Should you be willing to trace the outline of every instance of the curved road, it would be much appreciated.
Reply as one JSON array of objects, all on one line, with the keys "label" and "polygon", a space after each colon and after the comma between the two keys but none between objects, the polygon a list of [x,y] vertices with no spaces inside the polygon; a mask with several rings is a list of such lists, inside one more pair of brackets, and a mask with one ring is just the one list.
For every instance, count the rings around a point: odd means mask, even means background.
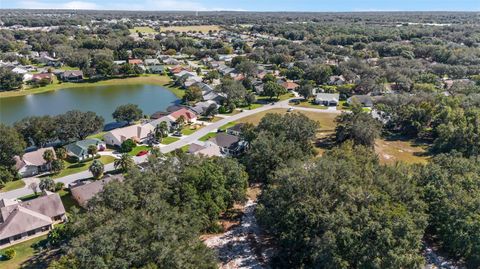
[{"label": "curved road", "polygon": [[[290,99],[278,102],[273,105],[268,104],[258,108],[250,110],[245,110],[242,112],[222,119],[216,122],[207,125],[194,133],[168,145],[162,146],[160,149],[162,153],[167,153],[179,148],[181,148],[196,141],[207,134],[215,131],[222,126],[226,124],[257,113],[277,108],[283,108],[287,109],[290,108],[289,103]],[[27,186],[32,182],[38,182],[39,178],[33,178],[29,179],[25,179],[26,185],[22,188],[0,193],[0,199],[6,198],[11,199],[19,198],[28,195],[33,194],[33,191]],[[66,186],[71,183],[77,180],[92,177],[92,175],[88,170],[57,179],[54,181],[64,183]],[[339,114],[342,112],[335,109],[318,109],[312,108],[294,107],[295,110],[316,112],[319,113],[332,113]],[[146,156],[134,157],[135,164],[141,163],[146,161]],[[105,172],[114,170],[113,162],[105,165]]]}]

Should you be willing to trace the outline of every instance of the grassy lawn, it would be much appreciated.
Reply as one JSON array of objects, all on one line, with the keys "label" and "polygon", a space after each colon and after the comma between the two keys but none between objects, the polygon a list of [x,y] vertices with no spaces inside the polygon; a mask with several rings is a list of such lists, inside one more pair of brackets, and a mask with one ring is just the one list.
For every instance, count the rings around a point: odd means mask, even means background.
[{"label": "grassy lawn", "polygon": [[130,33],[134,33],[138,32],[143,33],[156,33],[158,32],[153,29],[154,28],[148,27],[134,27],[133,29],[129,29]]},{"label": "grassy lawn", "polygon": [[273,100],[271,99],[267,96],[257,96],[257,102],[263,103],[268,102],[266,103],[281,101],[289,99],[294,97],[296,96],[292,93],[286,93],[286,94],[279,96],[279,98],[274,97]]},{"label": "grassy lawn", "polygon": [[396,162],[401,161],[411,164],[416,163],[427,163],[429,159],[426,149],[427,149],[427,145],[421,145],[417,144],[413,141],[409,140],[397,140],[381,139],[377,139],[375,143],[375,150],[379,157],[381,163],[388,164],[392,164]]},{"label": "grassy lawn", "polygon": [[166,145],[173,143],[179,140],[180,140],[180,138],[169,136],[167,137],[162,139],[161,144]]},{"label": "grassy lawn", "polygon": [[238,123],[234,122],[229,122],[231,123],[228,123],[220,127],[219,129],[224,130],[225,130],[236,125]]},{"label": "grassy lawn", "polygon": [[103,136],[108,132],[99,132],[99,133],[88,136],[87,139],[95,139],[95,138],[103,141]]},{"label": "grassy lawn", "polygon": [[[52,176],[52,178],[58,178],[77,173],[88,170],[89,167],[93,161],[94,160],[82,163],[70,163],[64,160],[65,164],[65,169],[61,171],[61,172],[57,174]],[[115,159],[114,157],[110,156],[100,156],[102,157],[97,160],[99,160],[104,164],[112,163]]]},{"label": "grassy lawn", "polygon": [[249,110],[255,109],[261,107],[264,105],[257,103],[253,103],[255,104],[250,104],[252,105],[248,106],[240,109]]},{"label": "grassy lawn", "polygon": [[189,126],[184,126],[181,131],[182,134],[185,135],[190,135],[202,128],[202,126],[198,125],[191,125]]},{"label": "grassy lawn", "polygon": [[14,180],[16,181],[11,181],[6,183],[4,187],[0,190],[0,192],[6,192],[12,190],[21,188],[25,186],[25,184],[23,180]]},{"label": "grassy lawn", "polygon": [[135,156],[140,152],[145,150],[148,151],[152,148],[151,147],[142,145],[143,146],[136,146],[136,147],[132,149],[132,151],[128,153],[131,156]]},{"label": "grassy lawn", "polygon": [[161,27],[160,30],[162,32],[172,31],[177,32],[200,31],[204,33],[206,33],[211,30],[212,31],[217,31],[221,30],[221,27],[216,25],[196,25],[192,26],[177,26]]},{"label": "grassy lawn", "polygon": [[294,103],[290,102],[290,105],[301,107],[311,108],[320,109],[327,109],[327,107],[322,105],[318,105],[310,101],[302,101],[304,102],[300,102],[298,105]]},{"label": "grassy lawn", "polygon": [[190,145],[186,145],[180,148],[182,152],[188,152]]},{"label": "grassy lawn", "polygon": [[79,208],[79,209],[81,208],[78,204],[73,198],[71,194],[68,190],[61,190],[57,193],[60,195],[61,199],[66,211],[69,212],[75,207]]},{"label": "grassy lawn", "polygon": [[236,109],[235,108],[232,112],[226,113],[219,113],[222,115],[226,115],[230,116],[235,115],[239,113],[241,113],[241,111]]},{"label": "grassy lawn", "polygon": [[[338,114],[332,113],[321,113],[306,111],[295,111],[289,113],[299,113],[303,114],[309,118],[316,121],[320,122],[320,127],[319,131],[325,132],[326,131],[331,131],[335,129],[335,119]],[[274,108],[276,109],[272,109],[257,113],[253,115],[242,118],[237,121],[239,123],[251,123],[257,125],[264,116],[269,113],[274,113],[283,114],[288,113],[286,109],[278,108]]]},{"label": "grassy lawn", "polygon": [[[16,255],[13,259],[4,261],[5,260],[0,260],[0,268],[5,269],[13,269],[20,268],[24,262],[25,262],[29,259],[35,254],[35,250],[32,246],[41,241],[47,238],[47,234],[39,237],[20,243],[6,249],[14,249],[15,249]],[[0,251],[3,255],[5,249]]]},{"label": "grassy lawn", "polygon": [[199,120],[209,122],[215,122],[220,120],[223,119],[223,118],[215,116],[212,118],[206,118],[204,117],[197,120]]},{"label": "grassy lawn", "polygon": [[210,132],[212,133],[209,133],[202,137],[197,140],[202,141],[203,141],[203,142],[208,140],[209,139],[213,137],[216,137],[217,135],[218,134],[214,132]]},{"label": "grassy lawn", "polygon": [[157,85],[165,87],[173,93],[179,98],[183,97],[183,90],[176,88],[171,87],[170,83],[171,81],[170,77],[162,75],[147,74],[137,77],[115,78],[105,80],[97,81],[87,81],[76,83],[56,83],[50,84],[44,87],[35,88],[10,91],[0,92],[0,98],[29,95],[30,94],[34,94],[52,91],[68,88],[75,88],[93,86],[124,85]]}]

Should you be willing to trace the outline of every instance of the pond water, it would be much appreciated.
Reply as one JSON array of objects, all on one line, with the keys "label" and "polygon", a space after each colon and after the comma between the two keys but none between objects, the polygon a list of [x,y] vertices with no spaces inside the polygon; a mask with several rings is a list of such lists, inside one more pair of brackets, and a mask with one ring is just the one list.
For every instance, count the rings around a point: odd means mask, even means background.
[{"label": "pond water", "polygon": [[104,117],[106,123],[113,121],[112,114],[117,106],[130,103],[138,105],[143,110],[144,114],[149,115],[157,111],[165,110],[169,106],[178,102],[178,98],[170,91],[164,87],[152,85],[116,85],[114,86],[89,86],[78,88],[64,89],[43,93],[24,96],[4,98],[0,98],[0,122],[10,124],[28,116],[57,115],[70,110],[92,111]]}]

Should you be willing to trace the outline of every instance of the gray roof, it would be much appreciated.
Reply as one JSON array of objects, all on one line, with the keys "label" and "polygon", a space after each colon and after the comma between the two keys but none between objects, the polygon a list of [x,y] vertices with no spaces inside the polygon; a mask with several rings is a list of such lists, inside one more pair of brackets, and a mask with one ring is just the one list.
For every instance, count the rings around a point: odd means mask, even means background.
[{"label": "gray roof", "polygon": [[236,136],[224,133],[220,133],[215,137],[211,138],[208,140],[213,142],[220,147],[225,148],[229,148],[233,147],[239,142],[239,138]]},{"label": "gray roof", "polygon": [[101,192],[106,184],[114,180],[119,181],[123,181],[123,175],[109,175],[104,178],[100,180],[85,183],[71,188],[72,197],[83,207],[86,207],[87,203],[91,199],[97,194]]},{"label": "gray roof", "polygon": [[68,152],[78,157],[82,157],[88,154],[88,147],[91,145],[95,145],[97,146],[104,143],[100,140],[95,138],[91,139],[87,139],[79,141],[66,145],[65,147]]},{"label": "gray roof", "polygon": [[318,93],[317,92],[315,100],[326,101],[339,101],[339,94],[337,93]]},{"label": "gray roof", "polygon": [[228,130],[234,131],[237,132],[241,132],[243,127],[246,125],[243,123],[239,123],[227,129]]},{"label": "gray roof", "polygon": [[52,224],[52,218],[55,217],[65,215],[65,209],[59,195],[56,193],[51,193],[49,192],[45,195],[34,199],[19,203],[11,203],[10,205],[0,208],[1,215],[0,234],[0,240],[38,228]]}]

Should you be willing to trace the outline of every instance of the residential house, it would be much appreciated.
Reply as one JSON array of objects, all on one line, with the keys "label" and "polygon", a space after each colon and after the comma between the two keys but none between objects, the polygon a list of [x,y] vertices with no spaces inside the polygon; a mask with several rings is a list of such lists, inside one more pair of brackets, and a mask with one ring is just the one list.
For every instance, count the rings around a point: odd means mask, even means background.
[{"label": "residential house", "polygon": [[117,65],[121,65],[126,64],[126,61],[124,60],[117,60],[112,62]]},{"label": "residential house", "polygon": [[346,80],[343,75],[339,75],[341,76],[331,76],[330,75],[328,84],[331,85],[335,85],[339,86],[345,84],[346,82]]},{"label": "residential house", "polygon": [[289,81],[284,81],[286,82],[281,83],[281,86],[285,88],[285,89],[289,91],[295,90],[300,86],[297,83]]},{"label": "residential house", "polygon": [[149,66],[148,69],[150,73],[159,74],[160,74],[164,73],[165,69],[164,66],[160,65],[152,65],[154,66]]},{"label": "residential house", "polygon": [[95,138],[91,138],[93,139],[87,139],[79,141],[66,145],[65,148],[66,149],[69,156],[73,156],[79,159],[80,160],[90,157],[88,152],[88,148],[92,145],[96,147],[98,151],[102,151],[106,149],[106,146],[104,142],[99,139]]},{"label": "residential house", "polygon": [[177,60],[173,58],[169,57],[169,58],[163,60],[163,63],[169,65],[178,65],[180,62]]},{"label": "residential house", "polygon": [[126,139],[131,139],[139,143],[146,141],[149,137],[150,133],[154,131],[154,127],[149,124],[137,124],[129,126],[112,130],[108,132],[104,135],[104,140],[107,145],[120,146]]},{"label": "residential house", "polygon": [[61,79],[64,81],[74,82],[78,82],[83,80],[83,72],[79,70],[75,70],[71,71],[66,71],[61,74]]},{"label": "residential house", "polygon": [[25,153],[21,158],[19,156],[15,156],[16,164],[16,168],[19,174],[23,177],[30,177],[49,170],[49,164],[44,160],[43,155],[47,150],[51,150],[54,154],[54,158],[56,158],[55,152],[52,146],[51,147],[43,148],[30,152]]},{"label": "residential house", "polygon": [[154,113],[150,116],[150,119],[155,120],[163,117],[166,116],[167,116],[171,113],[164,111],[158,111]]},{"label": "residential house", "polygon": [[218,108],[219,106],[215,101],[209,100],[210,101],[198,102],[193,106],[189,107],[190,109],[198,115],[203,115],[206,111],[209,106],[213,104],[214,105]]},{"label": "residential house", "polygon": [[151,66],[156,65],[160,65],[160,61],[157,59],[145,59],[144,63],[146,64],[144,65]]},{"label": "residential house", "polygon": [[66,212],[58,193],[45,192],[43,196],[23,202],[5,199],[0,200],[0,247],[6,247],[12,244],[45,234],[52,229],[54,224],[66,220]]},{"label": "residential house", "polygon": [[317,104],[327,106],[337,106],[339,102],[339,94],[337,93],[317,93],[314,102]]},{"label": "residential house", "polygon": [[197,117],[194,112],[193,112],[186,108],[183,108],[171,113],[169,116],[173,118],[175,121],[182,116],[183,116],[186,122],[189,123],[195,123],[197,119]]},{"label": "residential house", "polygon": [[195,75],[193,76],[191,76],[186,79],[183,86],[186,88],[187,88],[193,85],[203,81],[204,80],[200,77]]},{"label": "residential house", "polygon": [[183,70],[179,72],[174,74],[175,77],[179,78],[184,76],[193,77],[198,75],[194,72],[192,72],[187,70]]},{"label": "residential house", "polygon": [[360,104],[364,107],[373,107],[373,101],[371,96],[367,95],[354,95],[347,99],[347,103],[350,105],[355,104],[353,103]]},{"label": "residential house", "polygon": [[128,63],[132,65],[143,65],[143,61],[140,59],[128,59]]},{"label": "residential house", "polygon": [[219,146],[212,142],[208,141],[204,142],[195,142],[191,144],[190,144],[188,152],[191,154],[198,155],[206,156],[207,157],[222,156],[221,150]]},{"label": "residential house", "polygon": [[18,66],[14,68],[11,71],[14,73],[23,75],[27,73],[28,71],[28,70],[22,67]]},{"label": "residential house", "polygon": [[38,74],[33,74],[32,77],[32,81],[37,82],[43,80],[48,80],[51,84],[53,81],[53,74],[49,73],[40,73]]},{"label": "residential house", "polygon": [[225,133],[218,133],[216,137],[211,137],[208,141],[215,143],[216,145],[220,147],[222,153],[226,155],[229,155],[234,156],[239,154],[244,149],[244,145],[243,140],[242,142],[238,136],[237,136]]},{"label": "residential house", "polygon": [[97,194],[101,192],[106,184],[113,181],[117,181],[122,182],[124,179],[123,175],[108,175],[104,177],[100,180],[92,181],[84,181],[70,187],[70,192],[71,190],[72,197],[81,207],[86,208],[89,201]]},{"label": "residential house", "polygon": [[231,135],[238,136],[239,138],[240,134],[241,136],[242,130],[245,125],[244,123],[240,123],[228,128],[227,128],[226,132]]}]

